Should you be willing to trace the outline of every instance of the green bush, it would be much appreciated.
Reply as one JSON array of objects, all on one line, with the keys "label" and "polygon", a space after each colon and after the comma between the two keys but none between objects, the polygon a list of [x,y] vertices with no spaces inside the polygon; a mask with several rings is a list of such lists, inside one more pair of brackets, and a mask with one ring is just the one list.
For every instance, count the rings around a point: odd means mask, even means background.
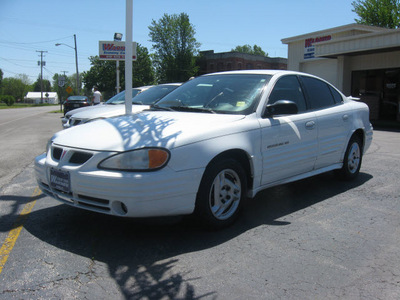
[{"label": "green bush", "polygon": [[15,98],[13,96],[9,95],[2,95],[4,96],[0,96],[0,101],[5,103],[8,106],[12,106],[15,102]]}]

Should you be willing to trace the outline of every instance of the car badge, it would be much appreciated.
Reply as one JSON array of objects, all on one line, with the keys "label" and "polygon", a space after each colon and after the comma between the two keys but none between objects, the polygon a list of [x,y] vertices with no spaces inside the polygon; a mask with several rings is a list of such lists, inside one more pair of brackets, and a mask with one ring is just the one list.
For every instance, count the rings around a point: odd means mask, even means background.
[{"label": "car badge", "polygon": [[62,154],[60,159],[64,159],[63,158],[67,152],[67,150],[63,149]]}]

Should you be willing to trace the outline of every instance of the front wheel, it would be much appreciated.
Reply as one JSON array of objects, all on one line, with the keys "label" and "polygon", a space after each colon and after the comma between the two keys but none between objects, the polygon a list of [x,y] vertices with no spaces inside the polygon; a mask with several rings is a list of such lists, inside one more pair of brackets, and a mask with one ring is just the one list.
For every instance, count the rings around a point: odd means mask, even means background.
[{"label": "front wheel", "polygon": [[353,136],[350,140],[345,155],[343,163],[343,167],[339,170],[338,169],[336,173],[340,179],[351,180],[355,178],[359,173],[361,167],[362,159],[362,144],[361,139],[357,136]]},{"label": "front wheel", "polygon": [[218,229],[232,224],[237,217],[244,199],[246,195],[247,185],[245,173],[241,165],[236,161],[232,159],[225,159],[210,166],[206,169],[201,182],[197,196],[195,212],[208,227]]}]

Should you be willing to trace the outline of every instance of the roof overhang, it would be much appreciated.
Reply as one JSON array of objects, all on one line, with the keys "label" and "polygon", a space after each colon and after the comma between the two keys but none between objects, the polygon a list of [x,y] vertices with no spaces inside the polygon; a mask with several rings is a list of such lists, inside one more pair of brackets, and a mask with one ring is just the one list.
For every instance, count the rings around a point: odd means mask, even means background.
[{"label": "roof overhang", "polygon": [[367,34],[358,35],[322,42],[315,44],[315,57],[328,58],[336,58],[339,56],[350,56],[366,54],[381,53],[400,50],[400,29],[393,29],[379,32],[375,32]]},{"label": "roof overhang", "polygon": [[281,41],[283,44],[287,44],[299,41],[304,40],[311,37],[325,35],[333,35],[345,32],[353,32],[352,36],[363,34],[376,33],[389,32],[394,30],[385,28],[380,27],[358,24],[354,23],[355,24],[350,24],[332,28],[313,32],[292,37],[282,39]]}]

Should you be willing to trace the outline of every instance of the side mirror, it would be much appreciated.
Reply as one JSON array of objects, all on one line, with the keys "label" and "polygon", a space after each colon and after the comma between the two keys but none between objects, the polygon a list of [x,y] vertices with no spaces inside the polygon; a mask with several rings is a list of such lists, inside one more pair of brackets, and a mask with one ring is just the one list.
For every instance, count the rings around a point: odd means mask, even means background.
[{"label": "side mirror", "polygon": [[298,107],[296,103],[292,101],[288,100],[278,100],[278,101],[272,104],[266,106],[265,113],[264,111],[263,117],[271,117],[277,115],[282,115],[297,114],[298,112]]}]

